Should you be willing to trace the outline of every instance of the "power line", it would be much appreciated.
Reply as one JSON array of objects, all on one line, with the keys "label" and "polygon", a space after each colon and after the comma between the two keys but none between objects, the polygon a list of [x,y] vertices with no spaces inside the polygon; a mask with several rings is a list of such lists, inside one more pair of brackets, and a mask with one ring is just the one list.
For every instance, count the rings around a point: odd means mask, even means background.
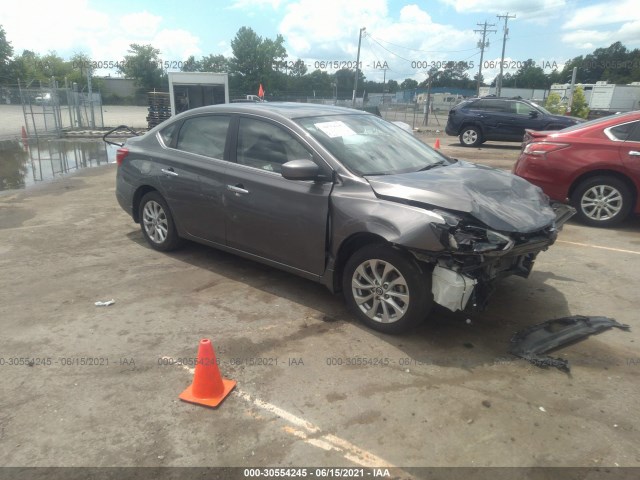
[{"label": "power line", "polygon": [[413,51],[425,53],[455,53],[464,52],[468,51],[475,50],[475,46],[474,48],[458,50],[424,50],[401,46],[385,40],[377,39],[368,34],[368,38],[369,37],[377,43],[382,42],[400,48]]}]

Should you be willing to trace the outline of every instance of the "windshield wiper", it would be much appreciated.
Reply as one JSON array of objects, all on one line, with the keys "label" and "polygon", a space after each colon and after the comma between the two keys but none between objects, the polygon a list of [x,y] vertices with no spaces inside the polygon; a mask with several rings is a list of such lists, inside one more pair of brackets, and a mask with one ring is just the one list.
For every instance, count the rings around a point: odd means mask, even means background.
[{"label": "windshield wiper", "polygon": [[445,164],[445,162],[441,160],[438,161],[432,164],[427,165],[424,167],[416,171],[426,171],[438,166],[441,166]]},{"label": "windshield wiper", "polygon": [[396,173],[397,172],[373,172],[371,173],[365,173],[361,174],[365,177],[370,176],[379,176],[392,175]]}]

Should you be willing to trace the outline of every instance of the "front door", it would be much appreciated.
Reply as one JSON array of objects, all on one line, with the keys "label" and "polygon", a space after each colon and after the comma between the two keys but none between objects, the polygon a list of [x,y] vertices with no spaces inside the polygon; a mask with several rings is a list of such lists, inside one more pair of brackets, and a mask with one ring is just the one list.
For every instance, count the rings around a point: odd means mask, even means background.
[{"label": "front door", "polygon": [[324,272],[329,198],[332,186],[331,182],[299,181],[287,180],[280,175],[281,165],[291,160],[308,159],[318,161],[311,149],[302,139],[282,125],[249,117],[240,117],[238,126],[235,161],[229,163],[226,172],[226,188],[223,195],[226,214],[227,246],[235,248],[318,276]]}]

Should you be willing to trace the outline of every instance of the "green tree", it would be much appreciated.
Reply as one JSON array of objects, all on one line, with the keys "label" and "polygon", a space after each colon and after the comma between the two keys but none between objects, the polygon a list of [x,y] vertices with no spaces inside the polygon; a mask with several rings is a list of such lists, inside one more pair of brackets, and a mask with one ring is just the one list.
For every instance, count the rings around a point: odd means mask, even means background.
[{"label": "green tree", "polygon": [[387,93],[394,93],[398,91],[399,89],[399,85],[397,81],[395,80],[390,80],[388,81],[387,82],[386,89],[385,89]]},{"label": "green tree", "polygon": [[195,72],[199,71],[200,66],[199,62],[195,60],[195,56],[191,55],[183,63],[181,67],[181,71],[186,72]]},{"label": "green tree", "polygon": [[585,97],[583,89],[581,86],[577,86],[574,91],[572,100],[571,109],[571,115],[582,118],[587,118],[589,111],[588,105]]},{"label": "green tree", "polygon": [[68,77],[73,71],[73,67],[71,61],[66,61],[54,52],[50,52],[42,56],[28,50],[24,50],[21,55],[15,56],[8,66],[8,76],[12,84],[19,81],[25,86],[50,85],[52,78],[60,82],[64,82],[64,78]]},{"label": "green tree", "polygon": [[257,92],[259,85],[262,84],[264,88],[272,93],[276,93],[281,89],[286,87],[286,76],[283,71],[285,66],[286,51],[282,35],[277,35],[276,40],[264,39],[257,35],[253,29],[241,26],[231,43],[233,55],[229,60],[229,70],[234,80],[233,85],[242,92]]},{"label": "green tree", "polygon": [[298,58],[291,66],[288,70],[288,74],[293,77],[303,77],[307,72],[307,67],[303,59]]},{"label": "green tree", "polygon": [[615,42],[608,47],[595,49],[591,54],[574,58],[565,63],[562,73],[562,83],[568,83],[571,79],[573,68],[577,67],[576,82],[581,83],[594,83],[598,81],[606,81],[613,83],[625,84],[640,80],[640,50],[636,49],[630,51],[620,42]]},{"label": "green tree", "polygon": [[433,68],[428,71],[428,78],[419,84],[419,87],[426,88],[431,80],[431,87],[450,87],[470,89],[475,89],[477,84],[476,76],[473,80],[469,78],[468,71],[469,64],[465,62],[455,62],[451,61],[441,68]]},{"label": "green tree", "polygon": [[551,112],[551,113],[563,115],[566,111],[566,105],[562,103],[562,99],[560,95],[555,92],[550,93],[545,102],[545,108]]},{"label": "green tree", "polygon": [[304,86],[303,88],[309,91],[315,91],[317,96],[322,97],[333,97],[334,93],[333,87],[334,83],[334,79],[325,71],[317,69],[312,72],[307,74],[303,78],[304,82]]},{"label": "green tree", "polygon": [[181,70],[187,72],[205,72],[224,73],[229,71],[229,62],[227,58],[220,54],[218,55],[209,54],[196,61],[193,55],[188,58],[183,64]]},{"label": "green tree", "polygon": [[[344,68],[337,71],[336,72],[334,77],[337,88],[337,99],[352,99],[353,95],[353,90],[355,75],[355,70]],[[362,95],[363,90],[362,85],[365,85],[366,79],[361,70],[358,70],[358,90],[357,95]],[[381,92],[380,88],[379,92]]]},{"label": "green tree", "polygon": [[545,89],[550,87],[549,79],[542,68],[535,65],[535,62],[531,59],[529,59],[524,62],[522,67],[516,71],[516,73],[508,78],[505,76],[502,86],[505,87],[528,88],[535,89],[533,88]]},{"label": "green tree", "polygon": [[11,75],[11,58],[13,55],[13,48],[10,42],[6,38],[5,30],[0,24],[0,83],[9,83],[10,80],[12,80]]},{"label": "green tree", "polygon": [[166,88],[167,82],[167,78],[162,68],[159,50],[150,45],[131,44],[123,63],[118,65],[118,70],[127,78],[133,79],[136,86],[145,91],[151,91],[154,89]]},{"label": "green tree", "polygon": [[418,86],[418,82],[415,80],[408,78],[407,77],[400,85],[400,89],[403,90],[409,90],[416,89]]}]

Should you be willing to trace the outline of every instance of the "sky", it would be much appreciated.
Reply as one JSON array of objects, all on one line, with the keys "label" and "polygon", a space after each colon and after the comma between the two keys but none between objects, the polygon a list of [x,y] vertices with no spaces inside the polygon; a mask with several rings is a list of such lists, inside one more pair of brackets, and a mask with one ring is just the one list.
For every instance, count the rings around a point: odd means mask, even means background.
[{"label": "sky", "polygon": [[[483,61],[483,77],[490,81],[498,72],[502,46],[504,19],[497,16],[510,14],[505,57],[507,64],[504,73],[514,73],[524,60],[531,59],[548,72],[556,66],[560,69],[567,60],[620,41],[628,48],[640,48],[640,11],[635,0],[434,0],[412,1],[382,0],[241,0],[219,1],[192,0],[168,1],[160,0],[60,1],[54,2],[37,0],[19,2],[0,0],[0,22],[17,55],[26,49],[42,54],[53,51],[67,60],[75,53],[85,53],[94,61],[119,61],[126,55],[130,43],[150,44],[162,51],[160,56],[173,71],[191,54],[197,58],[210,54],[233,55],[230,44],[239,28],[249,26],[260,36],[273,39],[281,33],[291,62],[301,57],[310,71],[322,66],[330,73],[356,59],[360,29],[364,28],[360,58],[363,72],[369,80],[395,79],[399,82],[408,77],[421,82],[427,78],[427,69],[449,61],[468,62],[470,77],[477,73],[480,62],[480,32],[485,22],[489,24]],[[117,71],[101,69],[97,74],[117,76]]]}]

